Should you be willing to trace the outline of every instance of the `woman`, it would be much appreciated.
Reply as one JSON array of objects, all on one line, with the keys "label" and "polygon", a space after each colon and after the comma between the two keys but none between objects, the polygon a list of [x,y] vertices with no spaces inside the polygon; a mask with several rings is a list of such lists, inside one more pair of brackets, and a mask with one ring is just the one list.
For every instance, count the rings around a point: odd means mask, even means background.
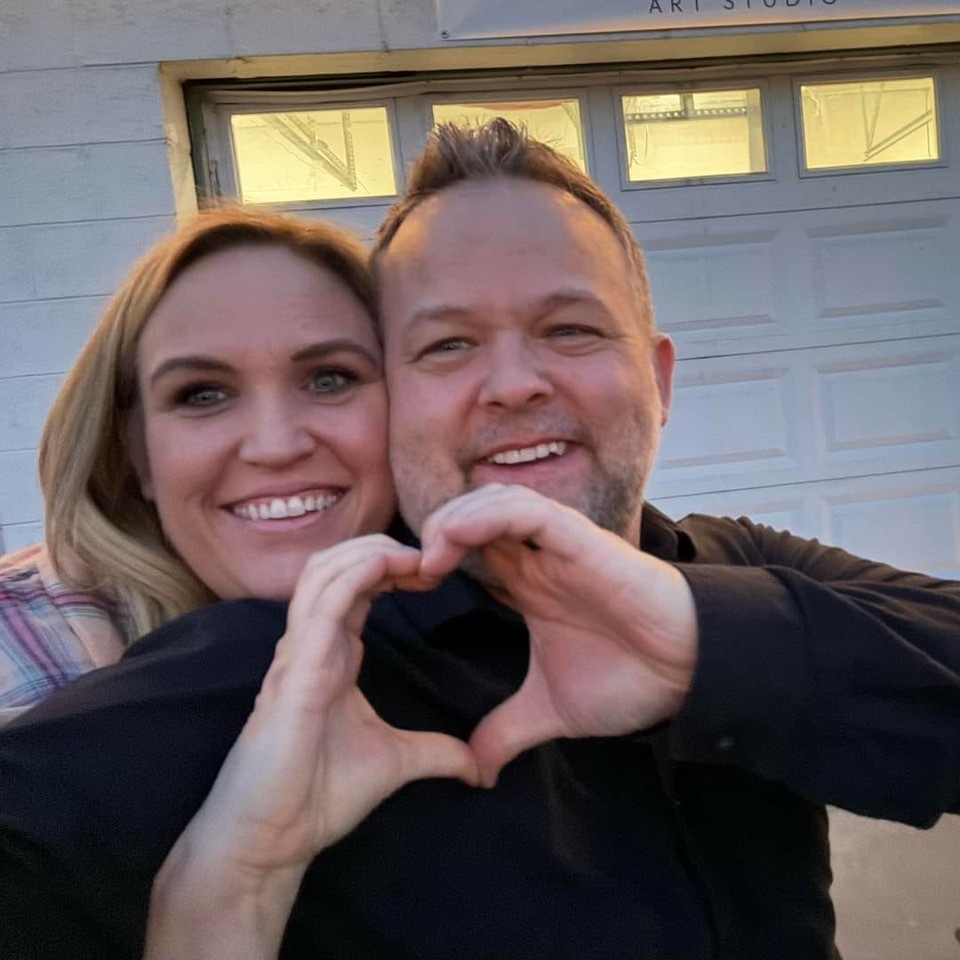
[{"label": "woman", "polygon": [[79,673],[118,660],[127,644],[171,618],[217,599],[247,596],[288,600],[309,554],[347,538],[385,528],[395,507],[386,454],[386,403],[380,349],[373,322],[374,297],[364,249],[357,240],[331,226],[274,214],[236,209],[203,214],[153,247],[137,265],[111,302],[52,406],[40,447],[40,475],[46,510],[46,543],[0,560],[0,722],[6,721]]},{"label": "woman", "polygon": [[[12,665],[1,675],[0,702],[11,716],[79,673],[118,660],[127,645],[171,618],[217,600],[246,597],[292,600],[288,624],[249,723],[226,763],[210,798],[167,858],[158,906],[153,912],[147,950],[160,956],[227,950],[238,935],[244,951],[275,952],[302,874],[314,855],[354,827],[374,806],[408,780],[441,775],[477,782],[476,765],[465,744],[448,736],[394,729],[379,718],[356,686],[367,597],[390,585],[420,588],[419,553],[382,536],[395,508],[386,452],[387,413],[371,281],[362,246],[333,227],[265,213],[236,210],[206,214],[151,249],[109,306],[52,408],[41,446],[41,478],[47,509],[47,543],[8,559],[4,576],[0,656]],[[247,902],[233,850],[256,861],[258,910],[266,897],[269,916],[255,916],[254,942],[236,918]],[[201,946],[189,923],[194,905],[210,908],[209,883],[225,898],[222,932],[205,920]],[[259,850],[245,843],[248,834],[266,840]],[[370,537],[381,541],[376,558],[369,560]],[[318,815],[303,817],[306,802]]]}]

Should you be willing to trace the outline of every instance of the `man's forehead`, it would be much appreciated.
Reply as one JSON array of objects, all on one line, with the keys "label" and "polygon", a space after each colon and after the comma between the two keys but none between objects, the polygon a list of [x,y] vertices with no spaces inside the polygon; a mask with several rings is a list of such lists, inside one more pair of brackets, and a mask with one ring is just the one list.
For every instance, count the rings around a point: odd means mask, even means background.
[{"label": "man's forehead", "polygon": [[542,305],[577,289],[581,300],[593,299],[613,315],[633,315],[636,304],[630,263],[618,237],[607,222],[578,198],[554,186],[513,177],[460,183],[434,194],[412,211],[378,261],[383,328],[389,343],[391,330],[411,331],[421,315],[449,316],[458,311],[480,317],[489,316],[527,318],[534,313],[548,311]]},{"label": "man's forehead", "polygon": [[401,225],[383,255],[384,262],[400,263],[426,254],[443,255],[451,230],[459,238],[483,245],[507,244],[512,240],[534,239],[541,245],[559,244],[585,231],[606,235],[610,242],[618,244],[617,238],[607,223],[592,209],[572,194],[546,183],[515,177],[499,177],[480,180],[464,181],[447,187],[426,199],[412,210]]}]

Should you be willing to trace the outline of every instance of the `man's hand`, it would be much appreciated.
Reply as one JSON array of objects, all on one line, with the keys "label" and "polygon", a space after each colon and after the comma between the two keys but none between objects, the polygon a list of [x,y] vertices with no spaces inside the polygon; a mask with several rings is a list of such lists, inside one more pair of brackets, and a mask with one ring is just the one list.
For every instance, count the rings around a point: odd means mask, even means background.
[{"label": "man's hand", "polygon": [[530,631],[531,647],[528,675],[518,692],[492,711],[477,727],[470,742],[486,785],[493,785],[501,768],[523,750],[557,737],[615,736],[642,730],[670,717],[678,710],[691,683],[697,652],[697,625],[693,597],[682,575],[673,566],[643,553],[574,510],[520,486],[491,485],[452,500],[436,511],[423,526],[421,574],[425,578],[439,578],[457,566],[470,550],[480,549],[484,564],[502,585],[496,593],[523,616]]}]

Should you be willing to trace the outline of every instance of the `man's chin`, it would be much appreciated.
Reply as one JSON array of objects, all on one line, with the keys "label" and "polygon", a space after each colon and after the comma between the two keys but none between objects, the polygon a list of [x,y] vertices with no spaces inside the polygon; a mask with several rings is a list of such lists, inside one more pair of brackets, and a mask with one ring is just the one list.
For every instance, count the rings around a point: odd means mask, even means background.
[{"label": "man's chin", "polygon": [[480,550],[471,550],[460,563],[458,569],[467,575],[503,603],[511,605],[508,591],[502,579],[485,564]]}]

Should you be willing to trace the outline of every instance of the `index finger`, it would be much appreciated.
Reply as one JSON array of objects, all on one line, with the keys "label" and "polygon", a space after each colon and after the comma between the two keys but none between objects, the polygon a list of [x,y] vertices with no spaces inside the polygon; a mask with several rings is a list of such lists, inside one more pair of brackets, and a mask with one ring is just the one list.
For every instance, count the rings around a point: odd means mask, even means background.
[{"label": "index finger", "polygon": [[585,517],[576,511],[525,487],[491,485],[446,503],[425,522],[422,534],[423,559],[420,572],[427,577],[442,576],[454,568],[470,550],[487,546],[498,540],[507,539],[522,543],[533,551],[549,550],[568,559],[577,555],[577,544],[589,529],[600,531]]}]

